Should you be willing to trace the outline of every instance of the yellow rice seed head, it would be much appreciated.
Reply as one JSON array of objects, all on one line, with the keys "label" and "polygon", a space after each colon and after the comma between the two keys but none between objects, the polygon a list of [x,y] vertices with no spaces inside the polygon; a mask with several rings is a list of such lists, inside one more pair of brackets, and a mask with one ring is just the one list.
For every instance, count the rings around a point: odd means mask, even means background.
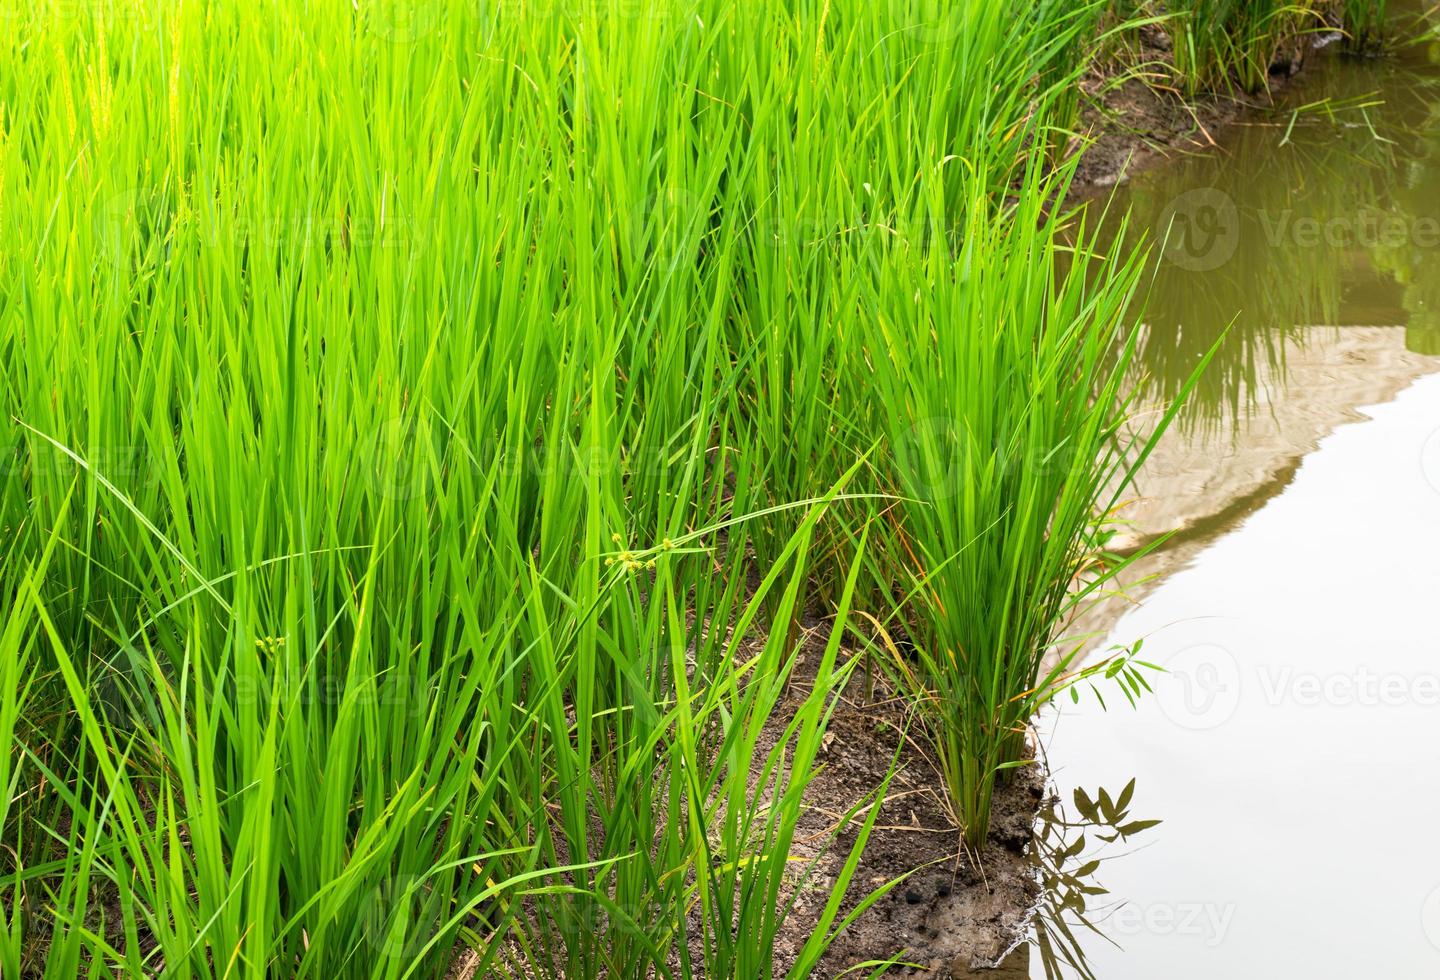
[{"label": "yellow rice seed head", "polygon": [[621,535],[618,533],[612,533],[611,539],[613,543],[617,544],[621,543],[622,539]]},{"label": "yellow rice seed head", "polygon": [[656,561],[653,559],[649,559],[645,564],[646,569],[654,569],[656,566]]},{"label": "yellow rice seed head", "polygon": [[606,567],[614,565],[614,559],[607,557],[604,563]]},{"label": "yellow rice seed head", "polygon": [[672,539],[666,536],[662,543],[662,548],[667,551],[675,549],[675,545]]}]

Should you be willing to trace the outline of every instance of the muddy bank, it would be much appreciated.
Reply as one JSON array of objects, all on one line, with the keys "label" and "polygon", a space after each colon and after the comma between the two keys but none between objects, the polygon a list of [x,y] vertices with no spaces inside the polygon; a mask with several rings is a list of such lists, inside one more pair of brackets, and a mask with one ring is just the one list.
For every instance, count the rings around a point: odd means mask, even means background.
[{"label": "muddy bank", "polygon": [[1148,25],[1136,31],[1124,60],[1135,68],[1111,64],[1091,70],[1081,83],[1084,98],[1076,147],[1089,142],[1079,162],[1071,193],[1072,200],[1080,201],[1097,196],[1144,170],[1186,154],[1220,151],[1220,136],[1227,127],[1240,123],[1273,106],[1276,97],[1303,68],[1311,52],[1333,41],[1337,35],[1330,34],[1296,40],[1279,55],[1270,68],[1270,91],[1247,95],[1204,94],[1189,100],[1167,85],[1166,77],[1173,75],[1173,52],[1169,36],[1157,25]]},{"label": "muddy bank", "polygon": [[[867,799],[882,782],[908,726],[911,734],[899,754],[899,766],[841,909],[841,919],[885,883],[910,875],[840,934],[812,977],[835,978],[860,964],[895,960],[900,964],[889,975],[923,974],[935,978],[970,976],[970,969],[993,964],[1024,938],[1040,889],[1028,850],[1047,782],[1041,765],[1027,767],[997,790],[989,839],[980,854],[966,852],[948,807],[941,778],[928,759],[923,737],[907,714],[907,702],[877,675],[871,692],[863,676],[855,678],[834,712],[816,774],[805,795],[807,807],[792,852],[797,861],[797,905],[776,944],[776,972],[781,975],[808,939],[854,842],[853,830],[833,836],[839,818]],[[807,691],[811,665],[802,662],[791,700],[766,729],[770,743],[782,735],[785,724]],[[806,630],[805,657],[812,664],[820,659],[829,626]],[[800,880],[810,862],[815,864],[807,880]]]}]

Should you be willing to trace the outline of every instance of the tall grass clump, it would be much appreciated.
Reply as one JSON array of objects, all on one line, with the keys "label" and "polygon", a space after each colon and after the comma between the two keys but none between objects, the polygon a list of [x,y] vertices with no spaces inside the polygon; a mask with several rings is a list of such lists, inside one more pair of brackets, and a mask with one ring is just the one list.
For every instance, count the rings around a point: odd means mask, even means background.
[{"label": "tall grass clump", "polygon": [[1342,11],[1347,46],[1360,51],[1374,50],[1384,44],[1390,4],[1390,0],[1344,0]]},{"label": "tall grass clump", "polygon": [[[744,4],[697,0],[540,5],[433,0],[0,3],[0,603],[0,787],[0,976],[441,977],[463,956],[477,975],[584,978],[808,975],[844,921],[839,911],[879,806],[834,830],[852,848],[834,894],[782,972],[773,957],[805,875],[790,853],[831,713],[856,663],[841,643],[858,615],[908,625],[920,660],[896,664],[927,721],[966,836],[982,839],[993,782],[1015,763],[1027,714],[1065,680],[1042,661],[1072,608],[1103,575],[1095,527],[1138,457],[1120,445],[1136,260],[1080,254],[1099,275],[1055,278],[1078,79],[1107,5],[1101,0]],[[807,650],[797,624],[808,615],[831,629]]]},{"label": "tall grass clump", "polygon": [[1187,93],[1236,89],[1253,94],[1268,87],[1270,65],[1303,34],[1323,29],[1327,0],[1185,0],[1167,5],[1176,74]]},{"label": "tall grass clump", "polygon": [[[872,351],[866,348],[862,290],[901,254],[948,255],[969,229],[996,221],[1027,166],[1047,166],[1067,143],[1078,111],[1074,81],[1085,63],[1079,52],[1104,13],[1102,3],[965,2],[956,4],[814,5],[777,32],[759,7],[734,11],[746,70],[734,72],[735,89],[710,89],[716,97],[747,108],[746,153],[766,164],[747,167],[737,178],[747,219],[738,248],[729,343],[744,371],[734,394],[741,443],[735,495],[757,509],[818,494],[859,458],[871,488],[890,485],[883,463],[887,407],[874,397]],[[819,552],[811,597],[826,602],[843,576],[844,526],[862,522],[875,509],[853,504]],[[762,566],[788,533],[782,521],[757,522],[750,537]],[[892,591],[882,575],[866,575],[864,590],[875,597]],[[929,212],[925,196],[938,182],[947,202]],[[778,33],[781,54],[772,54],[770,37]],[[958,188],[981,188],[968,198]]]},{"label": "tall grass clump", "polygon": [[1075,251],[1073,274],[1057,279],[1050,275],[1062,250],[1061,218],[1045,212],[1065,186],[1065,176],[1042,178],[1033,170],[1007,222],[971,232],[954,258],[921,257],[895,262],[870,298],[876,389],[885,404],[906,546],[893,550],[897,578],[915,598],[910,622],[915,658],[895,660],[920,698],[956,815],[971,845],[984,841],[994,787],[1008,770],[1027,763],[1025,737],[1029,717],[1068,682],[1073,649],[1053,652],[1071,615],[1110,575],[1103,551],[1103,524],[1149,449],[1123,436],[1132,398],[1127,382],[1138,336],[1128,315],[1139,268],[1136,254]]},{"label": "tall grass clump", "polygon": [[1388,4],[1387,0],[1174,0],[1151,8],[1166,25],[1172,44],[1174,69],[1179,86],[1189,95],[1237,90],[1253,94],[1268,88],[1271,68],[1299,58],[1312,35],[1337,27],[1344,33],[1347,46],[1361,50],[1373,49],[1383,43]]},{"label": "tall grass clump", "polygon": [[[848,667],[835,636],[794,719],[776,715],[797,656],[783,633],[763,642],[763,607],[790,618],[815,570],[810,545],[845,476],[770,513],[782,529],[752,584],[745,506],[731,491],[743,364],[730,347],[729,320],[745,211],[736,174],[753,169],[740,114],[712,110],[700,84],[716,72],[740,79],[746,63],[722,58],[724,10],[665,7],[648,16],[526,18],[513,9],[419,3],[402,19],[387,5],[9,5],[0,150],[4,267],[0,588],[7,610],[0,732],[6,739],[0,974],[439,977],[467,950],[480,975],[766,975],[789,901],[790,840],[833,696]],[[794,969],[823,953],[833,909]],[[830,594],[843,627],[848,594],[843,576]]]}]

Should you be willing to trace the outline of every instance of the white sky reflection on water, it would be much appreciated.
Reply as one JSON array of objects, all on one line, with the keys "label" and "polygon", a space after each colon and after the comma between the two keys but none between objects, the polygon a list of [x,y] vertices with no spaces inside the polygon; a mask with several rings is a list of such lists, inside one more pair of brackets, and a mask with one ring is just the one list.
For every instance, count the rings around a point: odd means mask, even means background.
[{"label": "white sky reflection on water", "polygon": [[1075,787],[1118,789],[1135,776],[1134,816],[1166,821],[1103,866],[1097,878],[1126,908],[1101,926],[1124,950],[1091,936],[1084,948],[1099,979],[1440,977],[1440,845],[1432,838],[1440,811],[1440,452],[1440,375],[1431,375],[1324,439],[1278,496],[1154,589],[1111,633],[1112,643],[1147,637],[1143,657],[1172,668],[1152,681],[1158,692],[1132,711],[1116,693],[1106,713],[1089,697],[1042,720],[1056,786],[1066,795]]}]

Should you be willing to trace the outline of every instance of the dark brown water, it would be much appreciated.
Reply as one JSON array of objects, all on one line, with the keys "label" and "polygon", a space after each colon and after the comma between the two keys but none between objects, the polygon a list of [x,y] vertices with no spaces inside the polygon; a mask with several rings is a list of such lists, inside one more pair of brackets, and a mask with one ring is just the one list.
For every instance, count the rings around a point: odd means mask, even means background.
[{"label": "dark brown water", "polygon": [[1075,788],[1115,800],[1133,777],[1128,820],[1164,819],[1161,825],[1106,843],[1092,827],[1082,849],[1049,862],[1063,880],[1080,881],[1083,910],[1057,883],[1041,928],[1066,940],[1059,955],[1025,954],[1028,974],[1114,978],[1424,978],[1440,976],[1440,845],[1432,839],[1440,808],[1440,330],[1440,44],[1423,43],[1378,60],[1355,60],[1327,50],[1286,97],[1292,108],[1327,100],[1330,108],[1278,114],[1224,136],[1222,151],[1145,173],[1118,196],[1136,221],[1170,242],[1154,266],[1144,357],[1152,400],[1172,395],[1224,330],[1231,329],[1181,423],[1149,466],[1132,516],[1134,538],[1181,527],[1173,543],[1131,579],[1132,604],[1114,603],[1091,618],[1106,647],[1145,639],[1144,657],[1168,668],[1136,710],[1111,695],[1108,712],[1090,695],[1043,718],[1041,726],[1065,813],[1076,819]]}]

